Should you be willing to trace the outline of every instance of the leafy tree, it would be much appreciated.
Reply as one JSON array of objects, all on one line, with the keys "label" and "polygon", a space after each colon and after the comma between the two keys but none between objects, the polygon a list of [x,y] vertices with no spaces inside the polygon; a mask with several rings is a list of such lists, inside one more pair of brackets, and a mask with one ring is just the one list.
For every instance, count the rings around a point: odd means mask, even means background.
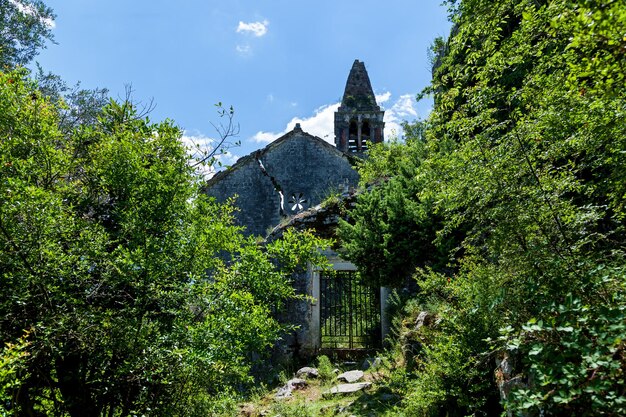
[{"label": "leafy tree", "polygon": [[358,264],[362,275],[373,285],[402,286],[418,265],[446,269],[449,255],[448,251],[434,244],[440,220],[433,210],[433,201],[416,198],[421,189],[427,185],[424,178],[416,178],[420,163],[426,155],[426,150],[420,139],[409,139],[409,144],[395,142],[385,145],[376,145],[370,151],[368,160],[360,169],[362,187],[368,191],[358,195],[356,208],[350,212],[350,222],[343,221],[338,232],[344,244],[344,249],[352,260]]},{"label": "leafy tree", "polygon": [[[434,45],[432,86],[425,92],[434,94],[436,106],[424,126],[418,126],[419,136],[395,152],[392,145],[374,155],[366,171],[381,166],[380,157],[393,167],[384,186],[375,186],[358,201],[354,226],[346,227],[349,254],[358,263],[366,252],[382,254],[393,263],[405,259],[423,266],[436,265],[441,252],[450,253],[448,269],[423,269],[417,276],[421,291],[418,302],[440,314],[443,322],[431,347],[417,360],[437,364],[416,370],[416,377],[437,380],[438,396],[414,398],[413,408],[424,415],[438,414],[435,410],[445,407],[449,413],[489,413],[480,401],[470,402],[466,396],[487,396],[485,391],[470,394],[463,386],[471,374],[445,357],[447,339],[454,336],[456,351],[470,363],[482,364],[490,348],[483,339],[502,337],[493,347],[519,356],[525,381],[503,404],[510,412],[552,415],[621,415],[625,399],[622,313],[623,309],[624,181],[626,123],[624,113],[626,54],[626,9],[622,1],[595,1],[465,0],[448,2],[454,27],[447,42]],[[392,200],[406,207],[429,207],[421,217],[408,210],[392,210],[397,216],[384,217]],[[408,157],[412,173],[396,165]],[[397,278],[386,271],[382,282],[394,282]],[[492,380],[488,367],[483,367],[483,381]],[[421,236],[438,249],[429,251]],[[503,338],[497,331],[507,329]]]},{"label": "leafy tree", "polygon": [[[109,102],[108,89],[104,88],[87,89],[81,88],[80,81],[73,86],[70,86],[59,76],[50,72],[46,73],[42,67],[37,64],[36,70],[33,75],[38,85],[38,89],[42,95],[51,101],[58,104],[60,114],[59,127],[64,134],[69,136],[73,131],[81,126],[94,125],[98,123],[98,118],[101,114],[102,110]],[[131,101],[132,91],[129,86],[127,89],[126,101]],[[148,114],[151,106],[147,106],[143,113]]]},{"label": "leafy tree", "polygon": [[0,270],[4,297],[0,304],[0,341],[16,343],[26,330],[29,336],[20,347],[26,356],[15,358],[10,347],[1,360],[18,360],[20,366],[2,382],[2,407],[17,415],[66,415],[79,416],[152,414],[165,415],[207,414],[214,395],[246,387],[251,381],[249,371],[285,329],[273,318],[273,309],[296,295],[287,278],[292,270],[313,257],[320,242],[309,236],[286,234],[286,239],[263,248],[231,224],[231,208],[215,204],[200,192],[200,180],[188,163],[188,154],[180,141],[181,131],[170,121],[155,124],[138,115],[133,103],[110,101],[95,124],[81,126],[69,136],[62,132],[61,111],[56,103],[42,96],[22,70],[0,74]]},{"label": "leafy tree", "polygon": [[[7,69],[30,64],[40,50],[46,47],[46,41],[54,42],[54,37],[52,32],[55,16],[52,10],[42,0],[5,0],[0,5],[0,69]],[[61,111],[60,126],[61,130],[67,134],[82,124],[95,124],[102,108],[108,103],[108,90],[100,88],[92,89],[82,89],[79,82],[71,88],[57,75],[45,72],[37,63],[34,75],[39,85],[39,92],[55,102],[64,102],[60,107]]]},{"label": "leafy tree", "polygon": [[53,41],[52,26],[55,16],[52,10],[39,0],[5,0],[0,5],[0,68],[8,67],[23,66],[30,62],[45,45],[46,41]]},{"label": "leafy tree", "polygon": [[0,414],[7,415],[9,411],[5,406],[11,402],[11,397],[10,393],[20,386],[20,379],[24,377],[25,360],[27,355],[27,351],[28,343],[27,338],[28,332],[15,343],[6,343],[0,355]]}]

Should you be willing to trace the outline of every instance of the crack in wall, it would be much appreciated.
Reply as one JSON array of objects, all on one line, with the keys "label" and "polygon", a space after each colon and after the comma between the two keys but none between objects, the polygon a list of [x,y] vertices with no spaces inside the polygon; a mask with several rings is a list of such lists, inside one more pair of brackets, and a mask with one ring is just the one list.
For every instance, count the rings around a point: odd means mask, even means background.
[{"label": "crack in wall", "polygon": [[285,215],[284,204],[284,198],[283,189],[275,178],[271,175],[269,173],[263,164],[259,153],[255,154],[255,159],[257,162],[261,171],[264,175],[268,177],[274,187],[274,190],[278,192],[280,201],[280,214],[281,216]]}]

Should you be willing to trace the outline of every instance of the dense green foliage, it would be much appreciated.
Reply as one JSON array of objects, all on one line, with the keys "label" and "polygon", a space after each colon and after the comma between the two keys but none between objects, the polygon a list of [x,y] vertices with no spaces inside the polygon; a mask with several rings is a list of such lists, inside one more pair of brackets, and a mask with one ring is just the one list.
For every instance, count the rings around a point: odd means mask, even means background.
[{"label": "dense green foliage", "polygon": [[[361,172],[365,190],[341,231],[347,253],[372,283],[402,286],[411,274],[418,286],[397,324],[402,369],[390,376],[389,388],[404,398],[391,414],[412,416],[519,415],[626,415],[626,259],[626,5],[623,0],[448,0],[454,28],[447,40],[436,40],[432,54],[434,108],[427,121],[405,126],[407,141],[374,147]],[[37,86],[24,71],[13,67],[29,63],[50,36],[51,11],[38,1],[16,0],[0,4],[0,283],[4,294],[0,304],[0,415],[208,415],[217,399],[251,384],[250,372],[284,330],[272,313],[294,296],[287,274],[309,259],[320,242],[310,237],[287,234],[285,239],[261,248],[231,224],[231,208],[215,204],[200,193],[200,181],[180,140],[181,131],[170,121],[152,123],[129,101],[104,103],[105,91],[69,91],[57,77],[40,74]],[[331,362],[320,360],[322,375],[330,376]]]},{"label": "dense green foliage", "polygon": [[245,387],[251,380],[250,371],[285,330],[272,315],[286,301],[295,296],[287,278],[292,270],[310,259],[318,242],[310,237],[287,234],[285,239],[263,248],[230,224],[231,208],[215,204],[200,193],[200,179],[188,163],[190,158],[180,140],[181,131],[169,121],[155,124],[137,116],[132,103],[110,101],[95,124],[82,125],[69,135],[61,131],[62,106],[43,97],[22,70],[0,74],[0,271],[4,298],[0,302],[0,341],[11,343],[2,353],[1,408],[18,415],[129,415],[134,414],[191,415],[211,405],[211,396]]},{"label": "dense green foliage", "polygon": [[594,1],[467,0],[448,2],[454,27],[448,40],[434,44],[433,85],[427,90],[435,96],[435,106],[427,121],[409,127],[406,144],[390,144],[374,150],[363,170],[367,182],[379,177],[360,198],[352,225],[344,224],[342,233],[349,254],[375,282],[400,284],[408,271],[415,271],[419,289],[411,311],[427,309],[441,317],[439,322],[423,339],[428,341],[412,360],[413,387],[406,400],[408,415],[476,415],[494,413],[493,398],[498,395],[494,379],[494,358],[506,356],[517,362],[518,385],[498,381],[509,393],[501,404],[512,414],[577,415],[623,415],[626,411],[626,333],[624,291],[626,267],[624,259],[626,205],[626,4],[622,1]]}]

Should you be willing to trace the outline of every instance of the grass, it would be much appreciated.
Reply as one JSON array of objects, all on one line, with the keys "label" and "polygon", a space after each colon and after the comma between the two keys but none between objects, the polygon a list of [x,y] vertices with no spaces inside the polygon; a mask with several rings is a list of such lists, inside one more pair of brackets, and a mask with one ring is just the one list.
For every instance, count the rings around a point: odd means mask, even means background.
[{"label": "grass", "polygon": [[401,399],[398,395],[393,394],[388,387],[389,377],[389,369],[369,370],[365,372],[364,380],[373,383],[369,389],[352,394],[341,396],[334,395],[330,396],[323,394],[331,388],[341,382],[336,380],[335,366],[326,356],[320,356],[318,362],[319,379],[307,379],[308,384],[306,388],[301,390],[293,390],[291,398],[279,399],[275,398],[276,389],[239,406],[239,416],[244,417],[354,417],[397,416],[397,406]]}]

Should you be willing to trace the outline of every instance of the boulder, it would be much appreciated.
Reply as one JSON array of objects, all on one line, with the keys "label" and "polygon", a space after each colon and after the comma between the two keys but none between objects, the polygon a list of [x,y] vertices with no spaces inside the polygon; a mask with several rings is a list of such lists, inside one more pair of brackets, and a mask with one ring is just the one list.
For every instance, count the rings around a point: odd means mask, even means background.
[{"label": "boulder", "polygon": [[289,380],[285,385],[279,388],[275,396],[276,399],[281,399],[288,398],[292,396],[292,390],[304,389],[308,383],[303,379],[298,378],[294,378]]},{"label": "boulder", "polygon": [[301,378],[317,378],[319,377],[319,373],[317,369],[316,368],[308,367],[303,367],[296,372],[296,377]]},{"label": "boulder", "polygon": [[275,395],[275,399],[283,399],[288,398],[292,396],[292,389],[287,385],[283,385],[285,386],[280,387]]},{"label": "boulder", "polygon": [[427,311],[423,311],[421,312],[420,312],[417,318],[415,323],[414,330],[418,330],[420,328],[424,326],[429,326],[434,320],[434,316],[430,313]]},{"label": "boulder", "polygon": [[370,369],[375,369],[381,366],[382,362],[382,360],[379,356],[375,358],[369,358],[365,359],[361,367],[364,371]]},{"label": "boulder", "polygon": [[[504,351],[499,353],[496,361],[495,378],[502,402],[507,400],[512,390],[519,388],[527,388],[528,385],[521,374],[515,375],[516,362],[515,358],[510,356],[508,352]],[[513,416],[512,412],[507,410],[507,417],[511,417]],[[528,417],[525,413],[520,417]]]},{"label": "boulder", "polygon": [[364,389],[369,388],[372,384],[369,382],[362,382],[358,383],[346,384],[341,384],[334,387],[324,393],[324,395],[338,395],[354,393]]},{"label": "boulder", "polygon": [[360,370],[353,370],[355,371],[351,371],[345,372],[337,376],[337,380],[342,380],[346,382],[351,383],[355,382],[359,380],[364,377],[364,372]]}]

